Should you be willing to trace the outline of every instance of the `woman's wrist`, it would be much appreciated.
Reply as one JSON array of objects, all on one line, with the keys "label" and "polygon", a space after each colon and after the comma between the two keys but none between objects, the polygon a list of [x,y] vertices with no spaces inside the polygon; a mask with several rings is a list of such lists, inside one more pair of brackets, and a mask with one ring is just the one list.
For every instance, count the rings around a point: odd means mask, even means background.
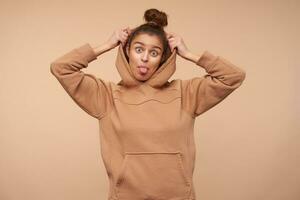
[{"label": "woman's wrist", "polygon": [[107,42],[105,42],[101,44],[91,44],[91,46],[93,49],[96,55],[98,56],[104,53],[105,52],[106,52],[112,49],[113,48],[112,45]]},{"label": "woman's wrist", "polygon": [[191,52],[188,52],[185,57],[186,59],[195,63],[197,63],[200,58],[202,54],[202,52],[199,54],[195,54]]}]

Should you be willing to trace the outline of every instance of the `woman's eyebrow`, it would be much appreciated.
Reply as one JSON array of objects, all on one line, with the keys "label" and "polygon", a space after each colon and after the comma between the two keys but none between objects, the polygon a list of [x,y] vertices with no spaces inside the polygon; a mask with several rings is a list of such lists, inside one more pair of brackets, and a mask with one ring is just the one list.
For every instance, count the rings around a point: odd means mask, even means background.
[{"label": "woman's eyebrow", "polygon": [[[140,42],[136,41],[138,42],[134,42],[134,44],[139,43],[137,44],[146,45],[144,43]],[[153,45],[151,45],[155,48],[159,48],[158,49],[162,50],[159,46]]]}]

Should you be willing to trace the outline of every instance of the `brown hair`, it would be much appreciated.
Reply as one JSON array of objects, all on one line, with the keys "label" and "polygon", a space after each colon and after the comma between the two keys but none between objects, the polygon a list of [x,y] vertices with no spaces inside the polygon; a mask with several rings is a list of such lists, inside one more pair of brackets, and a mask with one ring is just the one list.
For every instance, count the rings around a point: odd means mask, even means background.
[{"label": "brown hair", "polygon": [[123,48],[127,62],[129,59],[126,50],[127,46],[130,50],[130,47],[131,43],[136,36],[143,33],[147,33],[151,35],[157,35],[162,43],[163,47],[163,52],[159,67],[170,57],[171,53],[171,51],[166,34],[164,30],[164,27],[168,25],[167,16],[167,14],[154,8],[150,8],[152,9],[147,9],[144,13],[144,19],[147,22],[133,29],[126,42]]}]

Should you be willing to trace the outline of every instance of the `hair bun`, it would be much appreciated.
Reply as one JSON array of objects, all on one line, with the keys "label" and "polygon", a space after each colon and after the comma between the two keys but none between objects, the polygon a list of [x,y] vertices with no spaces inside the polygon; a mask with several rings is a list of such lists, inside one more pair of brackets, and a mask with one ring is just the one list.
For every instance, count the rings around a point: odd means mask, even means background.
[{"label": "hair bun", "polygon": [[165,12],[157,10],[158,9],[152,8],[147,10],[146,10],[144,14],[144,18],[147,23],[155,25],[162,27],[168,26],[167,15]]}]

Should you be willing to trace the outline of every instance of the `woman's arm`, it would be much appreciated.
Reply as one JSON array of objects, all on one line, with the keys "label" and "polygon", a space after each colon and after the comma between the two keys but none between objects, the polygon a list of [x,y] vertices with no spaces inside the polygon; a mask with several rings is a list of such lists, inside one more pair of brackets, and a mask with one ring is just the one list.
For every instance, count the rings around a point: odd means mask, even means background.
[{"label": "woman's arm", "polygon": [[92,43],[91,46],[93,49],[96,55],[98,56],[105,52],[106,52],[114,48],[121,43],[124,45],[128,37],[131,32],[131,30],[127,25],[127,27],[119,29],[116,29],[107,41],[99,45],[100,44],[96,44]]},{"label": "woman's arm", "polygon": [[167,33],[167,36],[171,50],[177,47],[177,51],[180,56],[195,63],[198,66],[203,68],[207,73],[206,75],[199,77],[194,77],[191,79],[185,80],[181,80],[182,102],[182,109],[188,112],[192,117],[196,117],[205,112],[219,103],[227,97],[231,93],[241,85],[245,78],[246,74],[244,70],[236,66],[221,56],[217,56],[207,51],[202,52],[199,56],[195,54],[190,52],[187,48],[182,38],[176,34],[172,33]]},{"label": "woman's arm", "polygon": [[101,78],[98,78],[91,74],[85,73],[82,69],[88,67],[89,63],[97,59],[98,56],[105,52],[106,52],[115,47],[121,42],[123,43],[127,39],[129,28],[117,29],[106,42],[100,44],[93,44],[87,43],[71,50],[58,58],[51,62],[50,69],[51,73],[55,76],[61,85],[74,101],[85,111],[90,115],[98,119],[100,119],[106,115],[111,109],[113,105],[110,83],[105,81]]},{"label": "woman's arm", "polygon": [[190,61],[195,63],[195,65],[200,58],[203,53],[199,53],[198,55],[193,53],[189,51],[188,51],[185,58],[186,59]]},{"label": "woman's arm", "polygon": [[246,72],[229,61],[222,57],[214,55],[210,52],[204,51],[201,57],[196,61],[197,66],[204,68],[207,74],[198,77],[194,77],[191,79],[181,81],[182,93],[182,101],[183,109],[189,113],[194,117],[196,117],[202,114],[216,105],[225,99],[226,97],[240,86],[244,80],[246,76]]},{"label": "woman's arm", "polygon": [[73,49],[51,62],[50,69],[51,73],[55,76],[61,85],[64,89],[75,102],[85,111],[90,115],[98,119],[102,118],[107,112],[111,107],[112,103],[111,98],[111,93],[110,88],[108,83],[101,79],[94,76],[94,75],[83,72],[82,68],[87,68],[89,64],[93,61],[97,59],[97,55],[89,43],[85,44]]},{"label": "woman's arm", "polygon": [[113,45],[108,42],[104,42],[106,43],[98,44],[90,43],[91,47],[92,47],[94,52],[95,52],[95,54],[97,57],[106,52],[114,48]]}]

